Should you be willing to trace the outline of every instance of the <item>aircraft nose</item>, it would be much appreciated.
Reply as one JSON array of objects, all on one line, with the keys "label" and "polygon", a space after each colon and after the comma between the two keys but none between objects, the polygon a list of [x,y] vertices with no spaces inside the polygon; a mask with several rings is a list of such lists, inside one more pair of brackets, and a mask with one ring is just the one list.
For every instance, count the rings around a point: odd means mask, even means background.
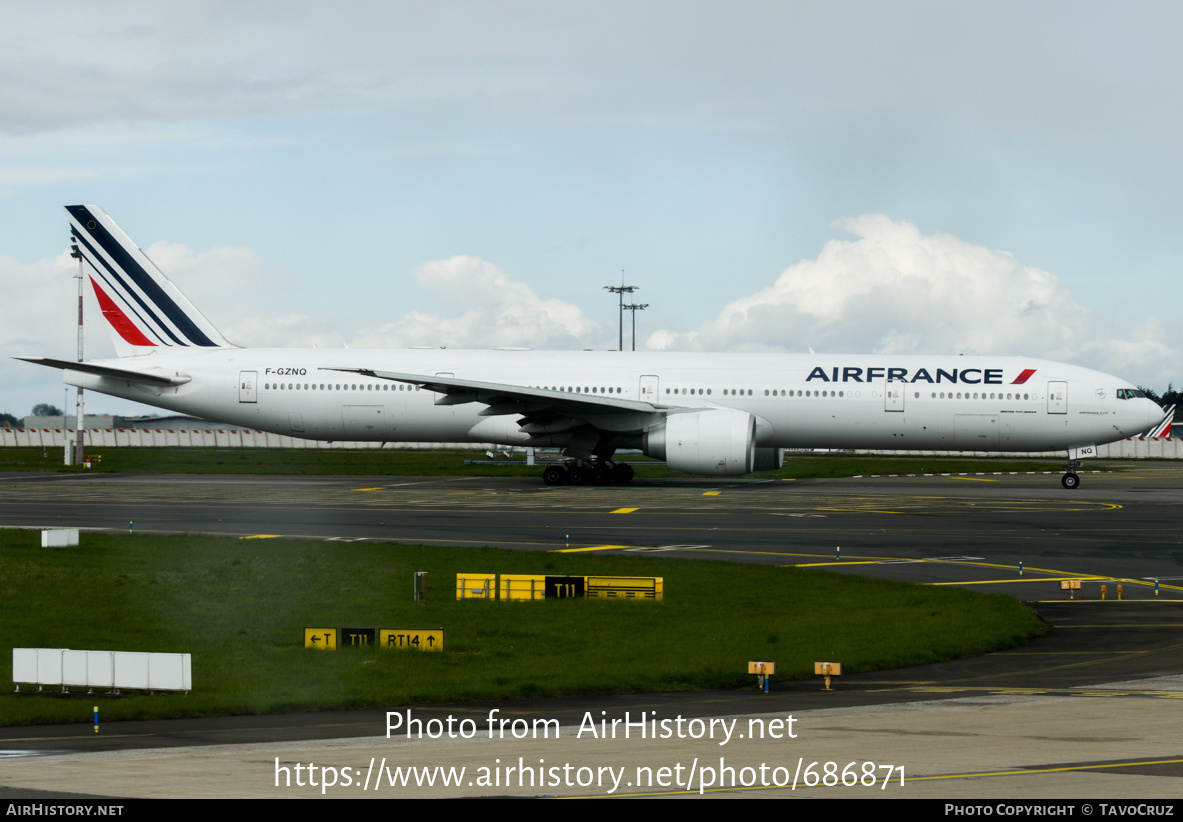
[{"label": "aircraft nose", "polygon": [[1164,418],[1164,410],[1155,402],[1148,400],[1146,404],[1147,423],[1143,430],[1149,430],[1153,427],[1158,425]]},{"label": "aircraft nose", "polygon": [[1145,427],[1157,426],[1159,422],[1162,422],[1166,411],[1156,402],[1150,402],[1150,408],[1146,409],[1146,414],[1150,415],[1150,426]]}]

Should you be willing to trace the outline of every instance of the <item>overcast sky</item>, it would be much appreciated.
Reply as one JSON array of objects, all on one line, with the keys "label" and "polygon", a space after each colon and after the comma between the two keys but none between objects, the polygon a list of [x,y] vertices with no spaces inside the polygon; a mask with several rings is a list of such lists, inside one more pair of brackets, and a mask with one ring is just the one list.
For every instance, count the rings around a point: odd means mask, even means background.
[{"label": "overcast sky", "polygon": [[[1177,323],[1183,230],[1183,6],[1173,3],[726,2],[187,2],[10,2],[0,38],[0,408],[22,417],[36,402],[63,402],[58,373],[8,359],[16,355],[74,356],[74,301],[64,204],[103,206],[232,341],[247,345],[615,348],[617,303],[604,284],[636,284],[638,349],[1020,354],[1078,362],[1160,390],[1183,379]],[[87,356],[112,356],[113,350],[97,321],[87,333]],[[129,411],[133,404],[91,396],[88,411]]]}]

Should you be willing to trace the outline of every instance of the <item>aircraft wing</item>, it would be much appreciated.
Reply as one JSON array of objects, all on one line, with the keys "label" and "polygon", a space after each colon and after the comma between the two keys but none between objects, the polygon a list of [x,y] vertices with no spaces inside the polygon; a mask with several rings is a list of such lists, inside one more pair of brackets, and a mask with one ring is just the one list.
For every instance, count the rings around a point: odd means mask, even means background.
[{"label": "aircraft wing", "polygon": [[16,357],[15,359],[56,368],[158,386],[177,386],[191,381],[191,377],[179,372],[168,373],[160,367],[148,372],[82,362],[69,361],[40,357]]},{"label": "aircraft wing", "polygon": [[586,394],[446,377],[383,371],[361,368],[325,368],[329,370],[356,373],[372,377],[418,385],[428,390],[445,395],[436,400],[436,405],[452,405],[477,402],[488,406],[480,415],[527,414],[552,410],[560,414],[582,417],[626,413],[658,414],[663,408],[650,403],[596,394]]}]

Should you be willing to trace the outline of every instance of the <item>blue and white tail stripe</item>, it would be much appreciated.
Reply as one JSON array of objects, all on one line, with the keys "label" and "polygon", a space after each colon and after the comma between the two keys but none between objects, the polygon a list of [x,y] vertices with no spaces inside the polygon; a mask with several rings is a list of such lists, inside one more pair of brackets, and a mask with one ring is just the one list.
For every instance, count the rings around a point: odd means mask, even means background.
[{"label": "blue and white tail stripe", "polygon": [[[113,336],[121,353],[142,353],[146,347],[233,347],[99,206],[67,206],[72,236],[91,271],[96,295],[113,330]],[[127,351],[129,344],[135,351]]]}]

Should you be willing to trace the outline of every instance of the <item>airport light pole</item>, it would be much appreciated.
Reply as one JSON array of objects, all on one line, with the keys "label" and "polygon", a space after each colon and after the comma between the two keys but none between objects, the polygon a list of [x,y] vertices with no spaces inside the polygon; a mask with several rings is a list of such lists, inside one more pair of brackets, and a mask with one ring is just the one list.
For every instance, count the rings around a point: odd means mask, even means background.
[{"label": "airport light pole", "polygon": [[638,286],[629,286],[623,284],[623,277],[624,273],[622,269],[622,284],[619,286],[604,286],[603,288],[619,295],[619,335],[618,350],[623,351],[623,311],[625,307],[623,301],[623,294],[633,292],[639,288]]},{"label": "airport light pole", "polygon": [[635,319],[636,311],[646,309],[649,304],[628,304],[623,306],[624,309],[632,311],[632,351],[635,351],[635,342],[636,338],[635,333]]},{"label": "airport light pole", "polygon": [[[78,260],[78,273],[75,277],[78,281],[78,316],[77,339],[77,360],[80,364],[83,360],[83,321],[84,287],[83,258],[75,241],[71,237],[71,256]],[[84,396],[83,389],[79,387],[76,391],[76,439],[75,464],[80,465],[84,463]]]},{"label": "airport light pole", "polygon": [[68,403],[68,387],[63,387],[63,408],[61,409],[62,421],[63,447],[64,447],[63,455],[64,465],[70,465],[72,456],[71,445],[68,436],[66,408]]}]

